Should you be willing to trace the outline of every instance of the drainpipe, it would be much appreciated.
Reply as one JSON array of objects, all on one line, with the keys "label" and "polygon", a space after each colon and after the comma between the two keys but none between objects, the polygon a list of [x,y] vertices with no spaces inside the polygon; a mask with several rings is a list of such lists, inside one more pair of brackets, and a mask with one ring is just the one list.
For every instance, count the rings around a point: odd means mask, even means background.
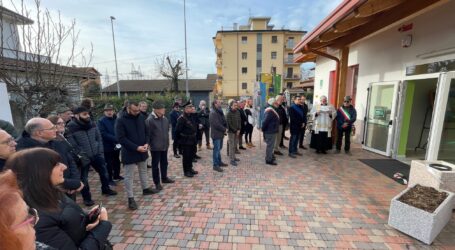
[{"label": "drainpipe", "polygon": [[[340,76],[340,59],[336,57],[331,55],[317,50],[311,49],[310,49],[307,44],[304,48],[304,51],[310,52],[320,56],[322,56],[335,61],[336,63],[336,72],[334,81],[336,85],[335,86],[335,91],[337,100],[335,100],[336,102],[338,101],[338,97],[340,81],[339,82]],[[338,103],[336,103],[332,104],[336,107],[338,106]]]}]

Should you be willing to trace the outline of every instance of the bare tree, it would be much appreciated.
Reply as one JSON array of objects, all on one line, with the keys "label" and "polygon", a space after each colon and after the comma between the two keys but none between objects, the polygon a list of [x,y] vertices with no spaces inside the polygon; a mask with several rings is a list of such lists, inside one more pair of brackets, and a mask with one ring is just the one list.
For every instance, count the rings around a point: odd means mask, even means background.
[{"label": "bare tree", "polygon": [[[73,65],[85,66],[89,64],[91,60],[93,49],[87,52],[82,49],[77,49],[79,33],[74,19],[68,25],[63,22],[60,13],[52,15],[48,9],[42,8],[40,0],[35,0],[33,8],[28,8],[22,0],[18,5],[16,0],[10,0],[14,7],[13,12],[1,6],[0,17],[0,28],[3,35],[6,27],[10,32],[10,38],[2,39],[0,63],[0,80],[5,82],[9,91],[11,104],[17,109],[22,111],[23,119],[27,120],[42,114],[47,114],[55,109],[58,104],[71,104],[80,101],[81,92],[80,85],[80,80],[88,75],[85,71],[78,69]],[[12,44],[3,44],[3,41],[13,41]]]},{"label": "bare tree", "polygon": [[158,58],[156,61],[156,65],[158,69],[159,73],[159,75],[168,79],[171,81],[171,91],[177,92],[179,91],[178,87],[179,77],[183,75],[184,74],[183,61],[180,60],[175,58],[171,58],[170,56],[163,56],[162,58]]}]

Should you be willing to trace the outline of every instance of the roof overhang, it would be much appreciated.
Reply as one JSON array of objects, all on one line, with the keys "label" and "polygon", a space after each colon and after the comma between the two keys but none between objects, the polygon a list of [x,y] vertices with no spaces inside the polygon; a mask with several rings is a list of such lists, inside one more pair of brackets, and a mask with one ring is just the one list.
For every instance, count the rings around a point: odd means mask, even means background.
[{"label": "roof overhang", "polygon": [[301,53],[302,54],[294,59],[295,62],[305,62],[308,58],[307,54],[314,54],[314,51],[319,51],[328,47],[339,49],[349,45],[382,29],[403,19],[419,12],[429,7],[438,3],[448,2],[448,0],[345,0],[333,11],[312,31],[305,36],[302,41],[298,43],[294,50],[295,54]]},{"label": "roof overhang", "polygon": [[9,19],[12,23],[16,24],[25,25],[29,25],[34,23],[33,20],[30,19],[26,17],[8,9],[2,6],[0,6],[0,18],[5,18]]}]

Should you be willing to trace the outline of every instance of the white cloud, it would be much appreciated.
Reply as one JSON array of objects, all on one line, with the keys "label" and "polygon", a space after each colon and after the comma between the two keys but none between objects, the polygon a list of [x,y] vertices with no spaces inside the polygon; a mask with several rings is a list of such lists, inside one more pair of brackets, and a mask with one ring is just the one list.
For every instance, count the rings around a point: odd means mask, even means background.
[{"label": "white cloud", "polygon": [[[65,22],[73,19],[77,19],[77,26],[80,31],[79,43],[80,47],[89,48],[92,42],[94,47],[94,65],[102,74],[109,73],[111,82],[115,81],[115,69],[110,19],[111,15],[116,17],[114,24],[120,78],[127,78],[133,63],[136,68],[140,66],[144,74],[149,77],[156,77],[155,62],[156,56],[168,52],[184,60],[183,0],[157,0],[153,1],[145,0],[128,1],[116,0],[99,0],[95,1],[85,0],[42,0],[42,6],[48,8],[54,13],[59,9]],[[223,0],[219,1],[207,0],[186,0],[187,12],[188,62],[190,68],[189,75],[193,77],[204,77],[209,73],[214,73],[216,69],[214,65],[216,58],[213,49],[212,38],[221,27],[232,29],[233,23],[244,24],[248,22],[249,16],[272,16],[271,22],[277,28],[303,29],[309,31],[313,28],[332,10],[339,4],[342,0],[321,1],[303,0],[266,1],[254,0]],[[31,7],[32,0],[25,0],[26,4]],[[8,7],[8,1],[4,1],[4,5]]]}]

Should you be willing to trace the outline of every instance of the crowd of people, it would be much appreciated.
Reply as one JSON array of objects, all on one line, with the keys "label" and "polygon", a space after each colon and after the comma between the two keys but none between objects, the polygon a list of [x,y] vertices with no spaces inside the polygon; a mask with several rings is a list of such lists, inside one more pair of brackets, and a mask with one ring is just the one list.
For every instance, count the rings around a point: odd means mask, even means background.
[{"label": "crowd of people", "polygon": [[[277,156],[283,156],[282,149],[288,149],[288,157],[295,158],[302,155],[297,149],[307,149],[303,144],[309,117],[312,121],[311,146],[324,155],[332,146],[332,121],[336,119],[337,138],[336,143],[336,153],[340,153],[343,139],[345,152],[350,155],[350,138],[356,119],[356,113],[349,96],[344,98],[344,104],[336,110],[329,104],[325,96],[309,110],[304,96],[294,96],[292,105],[288,105],[282,94],[268,100],[262,122],[258,118],[258,111],[253,108],[252,100],[229,100],[227,111],[223,112],[221,100],[214,100],[209,109],[205,101],[201,101],[197,110],[191,102],[184,103],[176,102],[167,117],[165,105],[162,101],[154,101],[149,114],[147,102],[125,101],[123,108],[117,112],[112,104],[105,105],[102,117],[96,122],[92,114],[94,102],[86,99],[76,108],[59,107],[55,114],[46,118],[36,117],[26,122],[23,132],[19,135],[9,123],[1,121],[0,140],[0,241],[12,249],[59,249],[112,249],[108,236],[112,226],[108,219],[108,211],[92,199],[89,183],[89,171],[94,168],[100,181],[102,194],[106,196],[118,195],[113,187],[123,180],[129,210],[138,209],[133,190],[135,172],[137,167],[143,196],[159,193],[165,185],[176,182],[168,176],[168,149],[172,140],[172,156],[182,159],[183,176],[191,178],[198,174],[193,164],[202,158],[196,153],[202,149],[204,135],[206,150],[212,150],[213,170],[219,172],[228,166],[237,167],[240,161],[236,155],[255,146],[252,141],[253,128],[258,125],[266,144],[265,165],[277,165]],[[222,160],[221,154],[225,137],[227,137],[227,154],[229,158],[229,165]],[[88,210],[81,208],[76,202],[78,192]],[[150,185],[148,168],[150,168],[154,186]],[[288,147],[284,146],[284,140],[289,140]],[[285,136],[288,129],[291,138]]]}]

